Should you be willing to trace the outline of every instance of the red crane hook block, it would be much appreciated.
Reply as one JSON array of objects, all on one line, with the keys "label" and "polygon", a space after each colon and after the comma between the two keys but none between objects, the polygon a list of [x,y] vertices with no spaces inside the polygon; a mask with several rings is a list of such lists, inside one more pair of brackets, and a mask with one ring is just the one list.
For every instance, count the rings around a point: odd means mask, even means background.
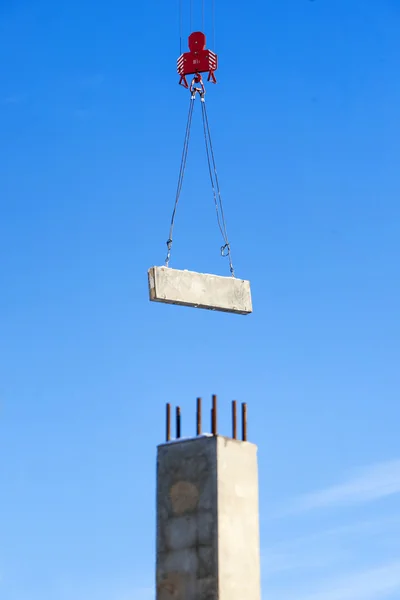
[{"label": "red crane hook block", "polygon": [[179,84],[187,88],[189,87],[186,79],[186,75],[193,75],[208,72],[208,81],[216,82],[215,74],[218,64],[218,58],[216,54],[210,50],[206,50],[206,37],[204,33],[200,32],[194,32],[188,37],[189,52],[184,53],[177,59],[177,70],[180,76]]}]

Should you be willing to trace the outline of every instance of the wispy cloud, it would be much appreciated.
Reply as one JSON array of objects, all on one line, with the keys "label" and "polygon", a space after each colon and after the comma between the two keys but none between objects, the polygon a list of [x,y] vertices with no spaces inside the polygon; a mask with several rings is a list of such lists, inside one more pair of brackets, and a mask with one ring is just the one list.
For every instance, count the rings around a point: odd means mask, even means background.
[{"label": "wispy cloud", "polygon": [[[373,512],[368,519],[358,520],[359,513],[342,513],[337,511],[342,507],[361,505],[400,494],[400,459],[367,465],[334,485],[299,496],[274,516],[292,516],[303,531],[305,521],[309,534],[287,539],[280,539],[278,543],[265,548],[262,554],[262,567],[267,594],[279,600],[398,600],[400,596],[400,514],[397,509],[393,514],[382,513],[383,506],[373,505]],[[308,512],[332,509],[324,519],[332,517],[331,526],[321,528],[319,519],[311,532]],[[290,535],[292,523],[290,519],[288,530],[283,526],[283,531]],[[352,517],[350,521],[340,522],[343,516]],[[377,560],[386,561],[380,566],[375,564]]]},{"label": "wispy cloud", "polygon": [[394,514],[388,516],[339,525],[328,528],[322,528],[309,534],[279,541],[262,549],[261,557],[263,574],[268,580],[283,581],[289,572],[294,576],[304,578],[335,569],[340,573],[346,572],[351,563],[354,567],[362,567],[363,548],[373,548],[377,551],[384,551],[387,559],[396,560],[400,549],[400,515]]},{"label": "wispy cloud", "polygon": [[289,507],[288,512],[302,512],[317,509],[327,508],[373,501],[400,493],[400,459],[372,465],[361,470],[351,478],[344,482],[330,487],[307,494],[299,498]]},{"label": "wispy cloud", "polygon": [[339,563],[343,558],[344,553],[337,554],[336,549],[314,548],[309,547],[311,540],[307,540],[302,544],[295,543],[264,549],[261,556],[261,562],[263,577],[282,581],[282,576],[286,577],[289,572],[293,576],[297,576],[300,572],[303,577],[305,573],[315,572]]},{"label": "wispy cloud", "polygon": [[396,598],[399,598],[400,586],[400,560],[386,565],[359,572],[346,577],[338,581],[329,579],[320,589],[309,594],[298,595],[292,600],[373,600],[391,598],[396,594]]}]

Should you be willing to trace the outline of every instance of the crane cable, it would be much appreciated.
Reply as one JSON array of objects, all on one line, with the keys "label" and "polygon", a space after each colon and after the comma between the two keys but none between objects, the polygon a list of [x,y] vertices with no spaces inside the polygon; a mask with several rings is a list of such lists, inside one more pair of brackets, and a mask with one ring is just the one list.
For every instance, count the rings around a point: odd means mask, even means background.
[{"label": "crane cable", "polygon": [[180,168],[177,187],[175,202],[171,220],[169,235],[167,242],[167,256],[165,262],[166,267],[168,267],[170,259],[173,239],[173,232],[177,207],[181,193],[184,175],[186,166],[188,151],[190,136],[195,97],[191,96],[190,100],[189,109],[182,155]]},{"label": "crane cable", "polygon": [[221,248],[221,256],[228,256],[231,274],[234,278],[235,275],[232,261],[230,245],[228,237],[221,194],[219,184],[212,141],[207,112],[205,100],[203,97],[201,102],[202,110],[203,126],[205,141],[208,167],[216,212],[218,225],[225,244]]},{"label": "crane cable", "polygon": [[[183,20],[183,5],[182,7],[183,0],[178,0],[179,4],[178,12],[179,16],[179,54],[182,54],[182,42]],[[211,13],[211,17],[212,39],[214,51],[216,47],[215,42],[215,0],[212,0]],[[206,11],[205,6],[205,0],[202,0],[201,14],[202,26],[202,32],[205,28],[205,15]],[[190,30],[192,30],[193,16],[193,0],[190,0],[190,12],[189,14]]]},{"label": "crane cable", "polygon": [[[203,127],[208,167],[210,179],[216,211],[218,225],[225,244],[221,248],[221,256],[228,257],[231,276],[235,277],[234,269],[232,261],[230,245],[228,237],[221,194],[219,184],[213,147],[204,95],[203,92],[201,99]],[[194,106],[196,93],[191,95],[183,149],[177,187],[175,202],[170,225],[169,237],[167,241],[167,255],[164,266],[169,267],[173,237],[173,233],[177,208],[182,188],[186,166],[189,144]]]}]

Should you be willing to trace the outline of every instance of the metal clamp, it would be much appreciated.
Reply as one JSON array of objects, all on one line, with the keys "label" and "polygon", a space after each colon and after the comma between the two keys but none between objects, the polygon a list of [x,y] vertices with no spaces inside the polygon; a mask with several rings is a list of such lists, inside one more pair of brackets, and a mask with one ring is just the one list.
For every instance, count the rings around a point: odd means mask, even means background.
[{"label": "metal clamp", "polygon": [[[196,74],[193,78],[190,86],[191,98],[195,100],[196,93],[199,93],[202,102],[203,101],[204,102],[205,95],[206,91],[202,78],[201,74]],[[197,87],[196,84],[200,84],[200,87]]]}]

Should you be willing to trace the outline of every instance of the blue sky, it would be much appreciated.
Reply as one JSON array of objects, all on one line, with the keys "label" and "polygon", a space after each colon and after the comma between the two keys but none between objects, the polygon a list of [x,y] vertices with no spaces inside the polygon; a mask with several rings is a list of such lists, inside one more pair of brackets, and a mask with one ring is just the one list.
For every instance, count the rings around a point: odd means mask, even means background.
[{"label": "blue sky", "polygon": [[[400,597],[400,444],[399,440],[400,336],[400,182],[397,159],[400,124],[399,38],[400,8],[397,0],[289,0],[243,3],[216,0],[216,49],[220,58],[219,85],[208,89],[207,102],[236,273],[252,283],[254,314],[246,318],[148,303],[147,268],[163,263],[187,113],[188,93],[177,85],[175,62],[179,49],[176,5],[168,2],[85,1],[0,0],[0,282],[0,597],[6,600],[153,600],[155,517],[155,452],[164,435],[164,402],[181,403],[184,435],[192,435],[196,395],[220,394],[220,431],[229,433],[230,399],[249,402],[249,438],[259,445],[263,595],[278,600],[380,600]],[[172,249],[171,266],[228,275],[228,263],[219,256],[220,241],[206,168],[198,111]]]}]

